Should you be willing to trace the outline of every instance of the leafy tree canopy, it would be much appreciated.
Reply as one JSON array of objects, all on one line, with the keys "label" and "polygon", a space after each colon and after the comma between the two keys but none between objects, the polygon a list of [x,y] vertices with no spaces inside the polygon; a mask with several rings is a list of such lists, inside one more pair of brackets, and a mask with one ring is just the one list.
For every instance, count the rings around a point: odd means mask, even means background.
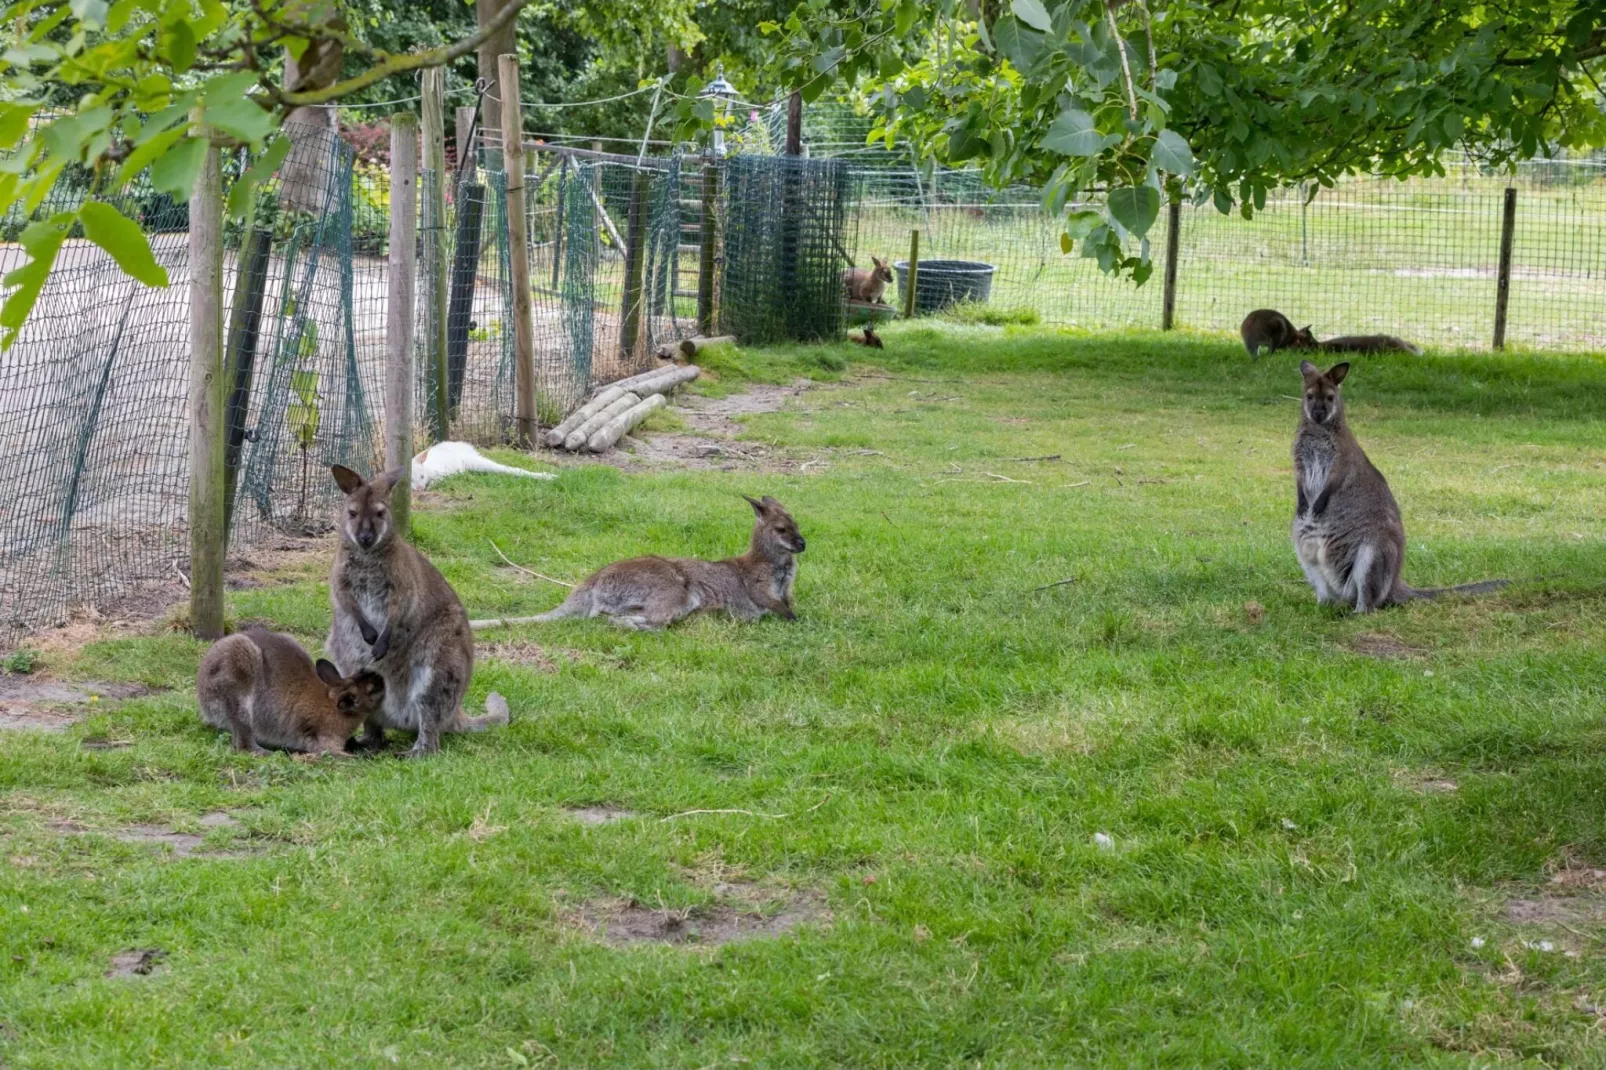
[{"label": "leafy tree canopy", "polygon": [[1516,0],[1498,5],[1475,0],[1346,0],[1342,3],[1287,0],[878,0],[846,17],[832,0],[804,0],[785,19],[765,26],[778,48],[772,70],[807,99],[855,87],[869,94],[879,114],[871,139],[911,142],[929,163],[980,166],[993,183],[1042,183],[1050,210],[1068,212],[1062,244],[1142,282],[1150,275],[1149,241],[1166,189],[1249,215],[1279,186],[1304,182],[1327,187],[1348,173],[1404,176],[1442,173],[1441,156],[1458,149],[1497,166],[1562,149],[1589,149],[1606,143],[1599,70],[1606,48],[1606,4],[1596,0]]}]

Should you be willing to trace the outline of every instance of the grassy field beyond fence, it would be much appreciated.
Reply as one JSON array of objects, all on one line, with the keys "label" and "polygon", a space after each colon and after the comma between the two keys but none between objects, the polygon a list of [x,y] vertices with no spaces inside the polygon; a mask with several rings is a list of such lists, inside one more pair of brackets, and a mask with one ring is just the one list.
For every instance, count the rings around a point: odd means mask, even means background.
[{"label": "grassy field beyond fence", "polygon": [[[1345,386],[1354,428],[1402,501],[1410,543],[1405,576],[1418,586],[1510,577],[1506,592],[1351,616],[1316,607],[1288,545],[1297,355],[1249,361],[1235,342],[1153,333],[1093,337],[1037,330],[892,325],[873,367],[851,346],[746,351],[716,358],[700,391],[720,396],[804,381],[777,412],[746,416],[739,441],[705,468],[568,466],[554,482],[458,476],[419,502],[416,537],[478,616],[540,612],[564,594],[500,560],[571,581],[621,555],[737,553],[751,524],[743,493],[785,502],[804,532],[796,623],[699,618],[657,635],[580,622],[483,635],[469,707],[504,693],[515,723],[418,762],[237,756],[196,718],[192,678],[202,647],[158,625],[41,644],[37,675],[150,688],[59,733],[8,732],[0,745],[0,1058],[10,1070],[62,1067],[1343,1066],[1599,1065],[1606,1060],[1606,739],[1606,563],[1600,505],[1606,490],[1606,364],[1591,356],[1360,357]],[[320,643],[328,627],[327,553],[258,561],[228,611]]]}]

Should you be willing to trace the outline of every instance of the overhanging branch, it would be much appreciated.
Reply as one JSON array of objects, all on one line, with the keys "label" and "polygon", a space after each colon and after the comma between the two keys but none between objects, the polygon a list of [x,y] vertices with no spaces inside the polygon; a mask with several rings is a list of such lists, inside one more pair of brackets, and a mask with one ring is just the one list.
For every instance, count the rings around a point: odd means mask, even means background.
[{"label": "overhanging branch", "polygon": [[415,70],[442,66],[471,53],[516,17],[529,0],[510,0],[492,20],[474,34],[451,44],[422,51],[395,55],[385,55],[372,67],[357,76],[321,89],[297,93],[285,93],[278,95],[283,103],[291,107],[326,104],[395,75]]}]

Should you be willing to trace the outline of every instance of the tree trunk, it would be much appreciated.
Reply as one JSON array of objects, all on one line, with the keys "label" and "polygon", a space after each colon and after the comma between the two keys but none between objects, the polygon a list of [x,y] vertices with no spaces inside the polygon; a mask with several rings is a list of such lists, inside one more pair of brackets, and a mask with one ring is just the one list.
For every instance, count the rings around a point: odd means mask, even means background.
[{"label": "tree trunk", "polygon": [[[486,167],[491,170],[501,170],[501,154],[497,136],[502,127],[501,119],[499,57],[504,54],[517,54],[516,16],[480,45],[477,54],[478,75],[491,89],[482,99],[482,113],[478,124],[480,129],[491,135],[484,143]],[[483,27],[490,23],[509,0],[475,0],[477,26]]]},{"label": "tree trunk", "polygon": [[[337,135],[337,109],[333,106],[305,106],[294,109],[284,120],[284,134],[291,140],[291,148],[281,167],[280,208],[322,214],[330,196],[332,148]],[[297,62],[286,50],[284,57],[284,86],[296,87],[302,76]]]}]

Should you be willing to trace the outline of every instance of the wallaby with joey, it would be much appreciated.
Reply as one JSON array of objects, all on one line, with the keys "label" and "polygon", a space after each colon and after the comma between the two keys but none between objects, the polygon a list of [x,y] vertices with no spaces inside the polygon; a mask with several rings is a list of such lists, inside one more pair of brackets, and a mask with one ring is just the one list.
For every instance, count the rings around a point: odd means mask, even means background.
[{"label": "wallaby with joey", "polygon": [[1419,589],[1408,586],[1402,579],[1406,537],[1399,508],[1382,473],[1371,463],[1347,424],[1341,387],[1350,365],[1342,362],[1324,372],[1307,360],[1300,367],[1304,380],[1301,420],[1292,446],[1297,500],[1292,535],[1298,561],[1320,604],[1347,603],[1360,613],[1420,598],[1430,598],[1445,594],[1482,594],[1501,589],[1507,581],[1496,580],[1445,588]]},{"label": "wallaby with joey", "polygon": [[1318,345],[1310,326],[1296,329],[1291,320],[1280,312],[1269,309],[1260,309],[1251,312],[1241,323],[1240,334],[1246,349],[1252,357],[1258,358],[1261,348],[1271,353],[1284,348],[1312,348]]},{"label": "wallaby with joey", "polygon": [[202,660],[196,680],[201,719],[213,727],[229,730],[234,750],[261,754],[265,748],[343,755],[345,744],[383,703],[386,684],[381,676],[364,670],[346,678],[327,659],[314,662],[296,640],[287,634],[252,629],[223,638],[212,646]]},{"label": "wallaby with joey", "polygon": [[873,267],[869,268],[851,268],[844,272],[843,279],[849,299],[871,304],[884,304],[883,295],[888,285],[893,282],[894,276],[888,261],[879,257],[872,256]]},{"label": "wallaby with joey", "polygon": [[1330,352],[1352,352],[1369,353],[1395,351],[1401,351],[1420,356],[1422,351],[1418,346],[1395,336],[1383,334],[1372,335],[1342,336],[1318,342],[1319,349]]},{"label": "wallaby with joey", "polygon": [[334,621],[326,647],[343,675],[372,670],[385,678],[384,703],[368,719],[359,747],[382,747],[386,728],[417,732],[409,757],[438,751],[442,732],[480,730],[508,722],[506,707],[498,695],[487,699],[488,715],[470,719],[461,708],[473,671],[473,641],[467,614],[456,593],[429,560],[393,529],[390,494],[404,472],[399,467],[365,481],[358,473],[337,464],[331,471],[344,496],[339,524],[341,539],[329,578]]},{"label": "wallaby with joey", "polygon": [[806,543],[789,512],[773,497],[747,498],[757,516],[747,554],[718,561],[650,556],[624,560],[606,566],[583,581],[559,607],[534,619],[544,621],[605,616],[620,626],[636,629],[659,629],[695,612],[723,610],[740,620],[756,620],[769,612],[794,621],[793,592],[797,564],[794,556],[805,551]]}]

